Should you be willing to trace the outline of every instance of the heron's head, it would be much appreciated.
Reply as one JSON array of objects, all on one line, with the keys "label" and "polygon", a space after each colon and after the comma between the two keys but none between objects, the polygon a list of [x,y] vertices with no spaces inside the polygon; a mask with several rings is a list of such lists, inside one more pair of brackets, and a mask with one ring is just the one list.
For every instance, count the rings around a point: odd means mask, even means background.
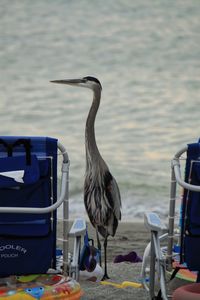
[{"label": "heron's head", "polygon": [[100,81],[96,78],[91,76],[87,76],[80,79],[72,79],[56,80],[50,81],[53,83],[64,84],[77,86],[81,87],[85,87],[93,90],[93,91],[97,89],[102,90],[102,87]]}]

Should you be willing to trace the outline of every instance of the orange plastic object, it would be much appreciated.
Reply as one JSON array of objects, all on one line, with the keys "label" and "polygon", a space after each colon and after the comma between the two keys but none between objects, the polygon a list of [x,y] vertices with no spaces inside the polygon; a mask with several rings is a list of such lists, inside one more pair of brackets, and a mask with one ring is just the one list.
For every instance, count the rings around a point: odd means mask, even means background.
[{"label": "orange plastic object", "polygon": [[32,300],[36,299],[38,300],[42,299],[47,300],[54,300],[52,299],[61,300],[79,300],[83,293],[79,284],[79,283],[71,278],[63,276],[59,274],[39,274],[37,275],[15,276],[6,277],[0,279],[0,299],[4,300]]}]

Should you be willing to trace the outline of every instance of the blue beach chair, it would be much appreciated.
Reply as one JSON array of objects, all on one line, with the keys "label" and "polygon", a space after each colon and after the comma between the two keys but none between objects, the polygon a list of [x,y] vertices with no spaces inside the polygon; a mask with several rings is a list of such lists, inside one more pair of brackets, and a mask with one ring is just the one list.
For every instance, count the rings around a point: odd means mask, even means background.
[{"label": "blue beach chair", "polygon": [[[64,240],[67,241],[68,201],[68,167],[69,165],[68,156],[64,148],[56,139],[45,137],[7,137],[1,136],[0,139],[0,276],[46,273],[48,269],[56,267],[56,225],[57,223],[56,210],[59,205],[64,202],[65,206],[65,233]],[[58,200],[57,197],[57,155],[59,147],[63,155],[62,180],[62,191]],[[67,246],[65,242],[64,247],[64,266],[65,272],[67,267]]]},{"label": "blue beach chair", "polygon": [[[78,282],[72,278],[68,277],[70,266],[68,259],[68,238],[69,234],[68,215],[68,202],[69,162],[68,155],[63,145],[53,138],[45,137],[7,137],[1,136],[0,139],[0,292],[1,298],[12,300],[21,299],[26,300],[31,299],[62,299],[79,300],[83,293]],[[63,245],[62,249],[56,249],[57,208],[63,203]],[[62,154],[61,184],[59,197],[57,195],[57,160],[58,152]],[[56,266],[56,253],[63,257],[62,261],[59,260],[59,266]],[[77,234],[77,230],[73,231]]]},{"label": "blue beach chair", "polygon": [[[144,286],[149,291],[150,299],[171,299],[168,287],[169,282],[184,269],[188,269],[188,274],[193,273],[187,279],[194,278],[196,282],[200,282],[200,208],[200,142],[189,144],[185,147],[176,153],[172,161],[171,188],[170,194],[169,219],[168,228],[165,227],[156,213],[145,213],[145,225],[151,233],[151,241],[145,249],[141,274]],[[178,185],[183,188],[180,218],[179,223],[175,225],[175,217],[176,191]],[[187,153],[185,168],[184,181],[181,176],[181,169],[184,161],[182,156],[185,152]],[[167,240],[167,246],[163,246],[165,240]]]}]

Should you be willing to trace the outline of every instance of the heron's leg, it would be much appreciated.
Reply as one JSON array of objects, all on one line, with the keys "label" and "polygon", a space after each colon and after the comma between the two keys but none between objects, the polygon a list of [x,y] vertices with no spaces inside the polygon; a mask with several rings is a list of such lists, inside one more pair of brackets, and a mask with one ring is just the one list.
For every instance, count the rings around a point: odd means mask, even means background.
[{"label": "heron's leg", "polygon": [[101,244],[98,232],[97,228],[96,226],[96,231],[97,245],[98,249],[100,253],[99,261],[100,267],[102,265],[101,258]]},{"label": "heron's leg", "polygon": [[109,277],[107,271],[107,240],[108,236],[107,234],[104,240],[104,264],[105,262],[104,271],[104,275],[102,279],[103,280],[109,279]]}]

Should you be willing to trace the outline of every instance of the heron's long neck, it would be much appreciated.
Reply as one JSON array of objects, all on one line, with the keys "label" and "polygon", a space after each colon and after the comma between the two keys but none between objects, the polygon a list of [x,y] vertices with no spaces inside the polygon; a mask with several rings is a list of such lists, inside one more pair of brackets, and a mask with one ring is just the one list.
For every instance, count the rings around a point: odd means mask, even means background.
[{"label": "heron's long neck", "polygon": [[85,132],[85,138],[86,156],[92,163],[93,159],[96,161],[100,154],[96,143],[95,132],[95,127],[94,127],[96,115],[99,107],[100,102],[101,92],[100,90],[95,90],[94,92],[93,101],[87,118]]}]

